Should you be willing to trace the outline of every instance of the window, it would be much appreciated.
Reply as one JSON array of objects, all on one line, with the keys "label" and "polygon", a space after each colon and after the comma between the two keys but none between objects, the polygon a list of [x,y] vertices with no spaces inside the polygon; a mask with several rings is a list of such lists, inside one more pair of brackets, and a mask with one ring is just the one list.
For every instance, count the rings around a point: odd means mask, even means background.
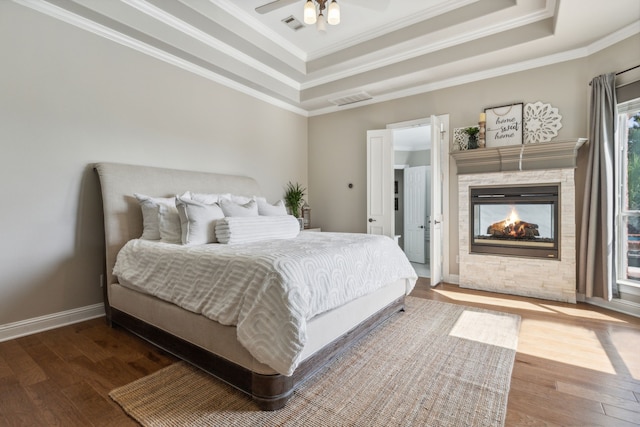
[{"label": "window", "polygon": [[640,98],[638,98],[618,105],[618,123],[616,135],[616,168],[617,172],[616,217],[616,237],[617,245],[616,258],[618,283],[622,285],[634,286],[640,288]]}]

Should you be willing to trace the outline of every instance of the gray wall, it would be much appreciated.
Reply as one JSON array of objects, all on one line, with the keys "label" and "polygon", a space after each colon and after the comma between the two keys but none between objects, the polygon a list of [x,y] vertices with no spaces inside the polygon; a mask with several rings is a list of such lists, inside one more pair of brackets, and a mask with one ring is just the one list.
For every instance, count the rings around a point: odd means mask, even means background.
[{"label": "gray wall", "polygon": [[[479,113],[486,107],[503,105],[514,102],[531,102],[542,101],[557,107],[564,120],[557,139],[571,139],[587,136],[588,82],[599,74],[623,70],[640,63],[640,35],[636,35],[588,57],[404,98],[311,118],[309,122],[309,184],[313,197],[314,223],[326,231],[366,232],[366,130],[383,129],[388,124],[449,113],[451,129],[477,123]],[[450,215],[448,224],[451,240],[449,247],[451,274],[458,274],[458,266],[455,261],[458,250],[457,199],[457,183],[455,162],[450,159],[450,188]],[[579,166],[576,175],[578,193],[583,188],[586,147],[579,153]],[[355,186],[351,191],[345,185],[351,181]],[[577,198],[578,206],[580,211],[581,197]]]},{"label": "gray wall", "polygon": [[[100,160],[249,175],[258,179],[267,198],[280,198],[286,181],[297,181],[309,189],[313,226],[329,231],[363,232],[366,228],[366,130],[384,128],[386,124],[421,118],[434,114],[450,114],[452,128],[474,123],[482,108],[517,101],[545,101],[559,108],[564,118],[559,138],[586,136],[588,80],[599,74],[624,69],[640,63],[639,35],[590,57],[474,83],[308,119],[275,107],[16,4],[0,0],[0,53],[3,65],[0,74],[0,188],[4,198],[0,214],[0,266],[0,325],[96,304],[102,301],[98,280],[104,257],[99,187],[89,165]],[[452,254],[457,253],[457,229],[450,220]],[[455,166],[452,162],[451,192],[456,193]],[[451,213],[456,215],[456,197],[451,197]]]},{"label": "gray wall", "polygon": [[89,166],[92,162],[108,161],[248,175],[257,178],[266,197],[273,199],[282,197],[284,185],[291,179],[307,186],[307,119],[255,99],[12,2],[0,1],[0,53],[3,59],[0,74],[0,130],[2,149],[0,157],[0,193],[3,199],[0,214],[0,325],[103,302],[99,279],[104,260],[101,202],[97,180]]}]

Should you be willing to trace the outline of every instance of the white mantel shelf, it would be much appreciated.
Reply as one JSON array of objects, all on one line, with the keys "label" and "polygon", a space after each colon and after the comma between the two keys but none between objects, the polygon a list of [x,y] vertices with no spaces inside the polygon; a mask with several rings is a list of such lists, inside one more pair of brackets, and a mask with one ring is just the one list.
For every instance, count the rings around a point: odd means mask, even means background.
[{"label": "white mantel shelf", "polygon": [[584,137],[579,139],[497,147],[483,148],[461,151],[454,151],[449,154],[456,160],[458,174],[470,174],[496,172],[542,170],[568,168],[575,168],[578,149],[587,141]]}]

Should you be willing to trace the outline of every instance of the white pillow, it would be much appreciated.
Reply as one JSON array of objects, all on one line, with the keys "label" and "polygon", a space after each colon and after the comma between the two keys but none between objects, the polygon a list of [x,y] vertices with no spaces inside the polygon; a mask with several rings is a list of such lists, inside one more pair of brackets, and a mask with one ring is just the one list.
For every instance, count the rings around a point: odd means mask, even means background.
[{"label": "white pillow", "polygon": [[191,193],[190,195],[192,200],[202,203],[210,205],[218,202],[222,199],[226,199],[231,200],[231,194],[227,193],[222,194],[210,193]]},{"label": "white pillow", "polygon": [[252,200],[256,200],[256,196],[247,197],[249,196],[243,196],[231,194],[230,193],[229,197],[232,201],[236,203],[241,205],[245,205],[246,204]]},{"label": "white pillow", "polygon": [[286,207],[283,200],[280,200],[273,204],[268,203],[266,199],[262,198],[257,198],[258,209],[259,215],[264,216],[278,216],[287,215]]},{"label": "white pillow", "polygon": [[246,243],[264,240],[284,239],[295,238],[300,232],[300,228],[298,220],[289,214],[284,216],[265,216],[243,217],[226,217],[217,221],[216,228],[216,236],[219,243],[228,244]]},{"label": "white pillow", "polygon": [[175,197],[165,198],[152,197],[138,193],[134,193],[135,198],[138,200],[141,208],[143,219],[143,231],[141,239],[152,240],[160,240],[161,238],[160,232],[159,209],[161,205],[170,206],[175,206]]},{"label": "white pillow", "polygon": [[223,211],[225,217],[239,217],[258,216],[258,209],[257,202],[253,199],[248,202],[244,204],[239,204],[231,200],[221,199],[219,204]]},{"label": "white pillow", "polygon": [[224,213],[217,203],[207,204],[198,202],[187,197],[176,196],[175,201],[180,220],[181,230],[181,243],[185,245],[197,245],[217,242],[215,235],[215,227],[217,220],[224,217]]},{"label": "white pillow", "polygon": [[178,211],[175,205],[175,197],[173,197],[173,206],[163,205],[165,204],[160,205],[158,213],[159,221],[160,241],[167,243],[181,243],[181,226]]}]

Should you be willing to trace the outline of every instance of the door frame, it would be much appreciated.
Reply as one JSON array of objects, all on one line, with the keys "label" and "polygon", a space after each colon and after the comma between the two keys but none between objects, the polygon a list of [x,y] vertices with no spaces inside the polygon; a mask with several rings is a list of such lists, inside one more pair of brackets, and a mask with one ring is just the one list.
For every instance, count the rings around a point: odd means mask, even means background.
[{"label": "door frame", "polygon": [[[457,216],[452,222],[450,214],[450,193],[449,188],[450,178],[449,174],[450,166],[449,148],[450,130],[449,114],[437,115],[444,126],[444,134],[441,140],[441,168],[443,176],[443,187],[442,191],[443,197],[443,214],[444,226],[442,231],[443,257],[443,280],[449,283],[458,283],[458,277],[451,276],[450,271],[450,228],[453,226],[457,227]],[[386,128],[390,130],[408,128],[418,126],[431,125],[431,116],[413,120],[387,124]],[[455,193],[457,196],[457,189]]]}]

